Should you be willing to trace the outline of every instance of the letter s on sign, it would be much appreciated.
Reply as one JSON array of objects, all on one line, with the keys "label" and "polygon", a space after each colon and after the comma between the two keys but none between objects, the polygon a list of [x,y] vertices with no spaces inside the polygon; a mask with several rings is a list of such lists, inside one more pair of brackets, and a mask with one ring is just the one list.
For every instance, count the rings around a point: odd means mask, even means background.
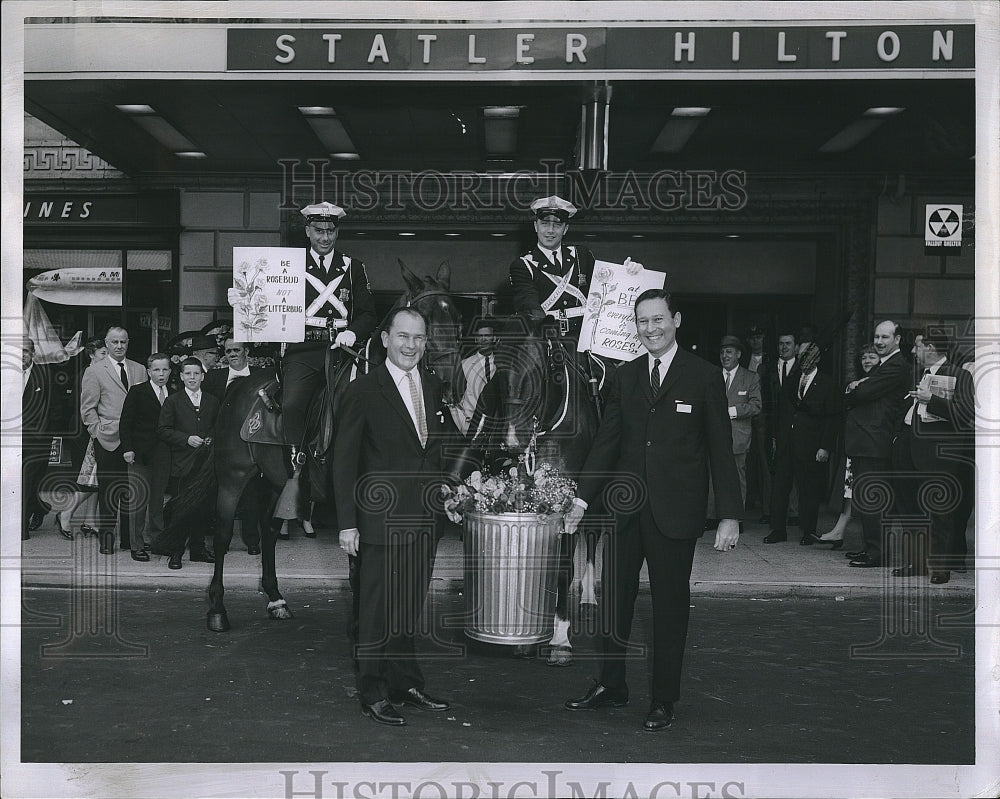
[{"label": "letter s on sign", "polygon": [[275,39],[275,45],[282,53],[275,56],[274,60],[279,63],[285,64],[293,61],[295,57],[295,50],[289,45],[296,41],[294,36],[287,34],[283,34]]}]

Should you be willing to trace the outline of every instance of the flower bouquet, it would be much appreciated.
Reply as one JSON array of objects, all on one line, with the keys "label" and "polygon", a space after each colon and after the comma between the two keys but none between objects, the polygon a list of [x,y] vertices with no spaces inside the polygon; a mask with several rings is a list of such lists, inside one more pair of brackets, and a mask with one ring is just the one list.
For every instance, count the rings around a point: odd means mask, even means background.
[{"label": "flower bouquet", "polygon": [[535,466],[532,458],[522,454],[516,461],[508,460],[497,470],[474,471],[465,481],[454,488],[447,486],[443,488],[445,513],[452,522],[461,523],[466,513],[499,514],[509,513],[542,515],[563,514],[570,509],[576,490],[576,482],[548,463]]}]

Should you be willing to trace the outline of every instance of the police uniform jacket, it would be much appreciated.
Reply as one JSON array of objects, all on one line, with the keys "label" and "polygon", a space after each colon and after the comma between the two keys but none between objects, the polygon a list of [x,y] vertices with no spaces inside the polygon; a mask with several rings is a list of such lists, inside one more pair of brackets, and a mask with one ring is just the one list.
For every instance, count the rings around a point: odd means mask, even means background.
[{"label": "police uniform jacket", "polygon": [[[515,311],[537,321],[548,314],[555,316],[558,311],[574,308],[585,307],[587,294],[591,281],[595,258],[589,249],[572,245],[562,245],[560,252],[561,270],[557,271],[555,266],[536,244],[532,249],[518,257],[510,265],[509,274],[513,292]],[[542,306],[557,289],[557,285],[567,275],[571,275],[565,290],[559,294],[548,308]],[[569,318],[569,329],[574,335],[578,335],[582,324],[582,315]]]},{"label": "police uniform jacket", "polygon": [[[313,259],[311,250],[307,250],[306,273],[324,284],[340,279],[333,296],[347,308],[347,328],[336,328],[335,333],[343,329],[354,331],[359,342],[369,337],[377,324],[375,305],[363,262],[335,250],[326,257],[328,270],[323,268]],[[289,345],[285,354],[323,350],[330,345],[326,328],[306,325],[306,342]],[[311,315],[326,320],[344,318],[333,303],[326,302]],[[307,310],[321,292],[307,277],[305,288],[305,303]]]}]

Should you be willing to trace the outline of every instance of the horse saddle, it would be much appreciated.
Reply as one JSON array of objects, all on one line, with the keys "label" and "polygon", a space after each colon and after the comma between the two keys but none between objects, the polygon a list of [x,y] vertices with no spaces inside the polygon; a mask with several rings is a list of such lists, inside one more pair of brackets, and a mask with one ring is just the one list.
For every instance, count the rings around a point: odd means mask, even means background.
[{"label": "horse saddle", "polygon": [[270,381],[261,388],[268,399],[266,403],[259,391],[251,405],[240,431],[241,439],[250,443],[285,445],[281,414],[272,398],[276,393],[279,387],[277,379]]}]

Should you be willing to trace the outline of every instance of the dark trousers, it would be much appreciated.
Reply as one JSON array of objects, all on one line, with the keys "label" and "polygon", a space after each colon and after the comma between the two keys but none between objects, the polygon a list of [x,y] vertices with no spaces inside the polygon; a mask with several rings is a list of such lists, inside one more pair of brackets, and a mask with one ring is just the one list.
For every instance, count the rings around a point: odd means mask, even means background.
[{"label": "dark trousers", "polygon": [[22,537],[27,537],[27,528],[29,517],[36,513],[44,515],[48,510],[39,497],[39,487],[47,471],[50,448],[51,437],[44,439],[37,439],[24,436],[22,446]]},{"label": "dark trousers", "polygon": [[892,458],[894,494],[897,510],[915,521],[919,529],[925,519],[929,529],[929,536],[914,534],[912,530],[903,540],[903,563],[915,565],[919,570],[941,571],[963,566],[966,553],[965,531],[968,520],[968,496],[973,489],[966,485],[958,465],[944,464],[934,472],[919,472],[913,461],[911,451],[912,437],[908,426],[903,431],[893,442]]},{"label": "dark trousers", "polygon": [[631,631],[642,563],[647,563],[653,610],[653,654],[652,701],[673,702],[679,698],[681,670],[689,620],[690,592],[689,581],[697,539],[671,539],[664,536],[656,526],[648,507],[626,523],[623,529],[610,535],[604,554],[602,577],[602,666],[600,682],[608,688],[623,690],[626,685],[626,649]]},{"label": "dark trousers", "polygon": [[884,545],[883,514],[891,508],[892,489],[891,478],[891,462],[888,458],[848,455],[851,459],[853,477],[852,494],[852,515],[861,521],[865,552],[875,561],[881,564],[884,559]]},{"label": "dark trousers", "polygon": [[[143,548],[144,543],[151,544],[164,530],[163,507],[169,465],[164,463],[146,464],[136,462],[127,466],[130,486],[129,519],[129,529],[132,551],[137,552]],[[148,528],[146,522],[147,510],[149,522]]]},{"label": "dark trousers", "polygon": [[[176,548],[175,553],[183,554],[186,543],[189,553],[193,554],[206,551],[206,537],[214,510],[214,498],[211,503],[206,505],[202,512],[193,516],[184,538]],[[190,487],[190,475],[171,476],[166,484],[166,493],[172,497],[176,497]],[[184,481],[189,481],[187,486]]]},{"label": "dark trousers", "polygon": [[759,499],[763,515],[770,515],[770,504],[772,489],[772,469],[766,421],[761,414],[752,418],[752,434],[750,448],[747,454],[746,473],[747,477],[746,502],[747,507],[752,507]]},{"label": "dark trousers", "polygon": [[286,354],[282,362],[282,424],[286,442],[300,447],[304,445],[309,405],[314,395],[325,386],[325,347]]},{"label": "dark trousers", "polygon": [[796,456],[789,452],[784,452],[775,457],[776,469],[773,482],[771,525],[775,531],[786,532],[789,501],[793,480],[798,484],[798,506],[799,526],[805,535],[816,533],[819,508],[825,490],[828,464],[816,462],[814,453],[812,458]]},{"label": "dark trousers", "polygon": [[413,688],[424,689],[424,680],[413,644],[419,627],[432,571],[436,542],[432,534],[423,533],[398,538],[385,545],[362,543],[359,550],[358,634],[355,654],[361,703],[369,705],[387,698],[391,692],[402,692]]},{"label": "dark trousers", "polygon": [[130,547],[130,540],[128,514],[129,490],[127,465],[123,459],[124,448],[120,443],[114,451],[107,451],[99,441],[95,441],[94,448],[96,464],[100,521],[99,527],[103,533],[111,533],[117,523],[119,529],[120,547],[124,549]]}]

